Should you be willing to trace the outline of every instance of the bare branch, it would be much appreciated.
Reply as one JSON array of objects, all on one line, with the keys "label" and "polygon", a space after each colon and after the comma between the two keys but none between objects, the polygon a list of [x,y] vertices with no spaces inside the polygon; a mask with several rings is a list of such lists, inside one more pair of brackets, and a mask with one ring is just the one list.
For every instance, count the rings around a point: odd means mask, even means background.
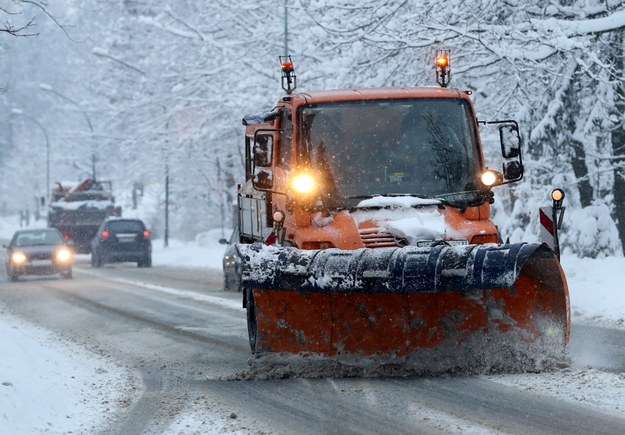
[{"label": "bare branch", "polygon": [[68,27],[64,25],[59,21],[57,17],[53,16],[47,9],[48,3],[44,1],[39,2],[34,0],[20,0],[26,4],[30,4],[38,8],[51,20],[64,32],[67,38],[74,42],[80,43],[84,43],[87,39],[80,41],[75,39],[70,35],[68,31]]},{"label": "bare branch", "polygon": [[[20,33],[34,26],[35,20],[33,16],[28,23],[23,26],[19,27],[13,26],[10,22],[6,22],[2,28],[0,28],[0,32],[4,32],[14,36],[29,37],[37,36],[39,33]],[[8,14],[10,13],[4,10],[2,11]]]}]

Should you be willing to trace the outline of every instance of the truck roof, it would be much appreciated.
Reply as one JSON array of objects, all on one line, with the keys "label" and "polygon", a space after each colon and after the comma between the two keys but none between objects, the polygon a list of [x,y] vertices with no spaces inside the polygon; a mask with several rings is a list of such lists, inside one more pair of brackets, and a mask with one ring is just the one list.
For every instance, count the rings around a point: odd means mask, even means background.
[{"label": "truck roof", "polygon": [[373,88],[359,88],[335,90],[325,90],[319,91],[294,93],[290,95],[294,99],[305,99],[307,103],[318,103],[344,101],[373,100],[413,98],[468,98],[469,93],[457,89],[453,89],[437,87],[375,87]]},{"label": "truck roof", "polygon": [[[343,89],[293,93],[283,97],[284,100],[289,99],[295,102],[295,105],[339,102],[348,101],[357,101],[399,99],[420,98],[439,98],[443,99],[447,98],[454,99],[461,98],[470,102],[470,91],[455,89],[436,87],[418,87],[378,87]],[[252,126],[266,123],[274,120],[280,113],[274,109],[246,115],[243,117],[242,124],[246,126]]]}]

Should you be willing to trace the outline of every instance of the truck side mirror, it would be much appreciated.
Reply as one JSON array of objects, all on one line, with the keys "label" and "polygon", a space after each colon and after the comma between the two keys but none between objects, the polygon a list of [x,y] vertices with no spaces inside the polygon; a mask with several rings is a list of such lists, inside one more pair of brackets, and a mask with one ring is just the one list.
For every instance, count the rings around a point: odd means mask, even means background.
[{"label": "truck side mirror", "polygon": [[523,175],[523,167],[520,161],[516,160],[510,160],[512,161],[507,161],[503,163],[503,176],[505,180],[514,181],[520,180]]},{"label": "truck side mirror", "polygon": [[500,138],[502,154],[505,159],[512,159],[520,157],[521,153],[520,148],[521,141],[517,123],[509,123],[505,123],[499,127]]},{"label": "truck side mirror", "polygon": [[499,127],[499,132],[502,154],[504,159],[503,166],[503,175],[505,180],[510,181],[519,181],[523,176],[523,167],[521,159],[521,140],[518,125],[515,121],[508,121],[502,123]]},{"label": "truck side mirror", "polygon": [[273,145],[273,136],[269,134],[257,134],[255,138],[253,149],[253,160],[255,166],[264,167],[270,167],[272,163]]},{"label": "truck side mirror", "polygon": [[253,149],[253,183],[256,188],[263,189],[270,189],[273,185],[273,175],[271,167],[273,158],[273,134],[256,134]]}]

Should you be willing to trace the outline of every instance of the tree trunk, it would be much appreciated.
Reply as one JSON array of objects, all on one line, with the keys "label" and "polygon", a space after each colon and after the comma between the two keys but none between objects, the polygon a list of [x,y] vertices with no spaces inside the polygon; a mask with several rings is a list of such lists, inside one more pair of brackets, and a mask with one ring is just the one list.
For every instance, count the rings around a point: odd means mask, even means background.
[{"label": "tree trunk", "polygon": [[614,174],[614,184],[613,189],[615,213],[616,222],[623,251],[625,253],[625,83],[623,79],[625,75],[625,56],[623,42],[623,31],[615,33],[615,42],[612,55],[612,62],[613,70],[611,80],[616,83],[615,96],[615,114],[620,121],[620,124],[614,128],[611,134],[611,138],[615,169]]},{"label": "tree trunk", "polygon": [[[625,130],[621,127],[611,133],[614,157],[618,156],[620,157],[613,162],[616,167],[614,174],[614,184],[613,189],[615,212],[616,221],[620,240],[623,247],[623,252],[625,252],[625,168]],[[625,113],[621,112],[621,117],[625,116]]]},{"label": "tree trunk", "polygon": [[571,162],[572,168],[576,177],[579,181],[578,186],[580,197],[581,206],[586,207],[592,205],[593,195],[593,189],[588,174],[588,168],[585,159],[586,155],[584,145],[580,142],[574,139],[570,139],[574,155]]}]

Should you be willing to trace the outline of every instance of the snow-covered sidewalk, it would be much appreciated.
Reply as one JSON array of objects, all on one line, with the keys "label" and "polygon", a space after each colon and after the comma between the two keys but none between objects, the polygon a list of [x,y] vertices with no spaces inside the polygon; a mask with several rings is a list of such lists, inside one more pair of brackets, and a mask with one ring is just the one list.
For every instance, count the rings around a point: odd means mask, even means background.
[{"label": "snow-covered sidewalk", "polygon": [[78,345],[70,343],[52,333],[25,322],[7,312],[5,307],[0,306],[0,339],[2,354],[0,361],[0,434],[66,433],[70,432],[94,433],[103,428],[103,424],[120,408],[128,404],[133,395],[138,392],[132,372],[117,366],[111,361],[89,352]]},{"label": "snow-covered sidewalk", "polygon": [[[114,418],[117,411],[131,404],[133,398],[139,396],[142,387],[137,374],[128,369],[117,366],[115,362],[89,351],[77,344],[72,343],[53,333],[29,323],[11,314],[8,309],[0,303],[0,435],[48,433],[96,433],[106,428],[110,418]],[[221,232],[217,231],[199,237],[193,242],[170,240],[169,247],[165,250],[162,240],[154,240],[153,245],[153,262],[155,266],[170,265],[189,267],[220,267],[225,246],[217,243]],[[17,226],[17,222],[0,220],[0,238],[9,239]],[[7,282],[0,280],[0,291]]]}]

